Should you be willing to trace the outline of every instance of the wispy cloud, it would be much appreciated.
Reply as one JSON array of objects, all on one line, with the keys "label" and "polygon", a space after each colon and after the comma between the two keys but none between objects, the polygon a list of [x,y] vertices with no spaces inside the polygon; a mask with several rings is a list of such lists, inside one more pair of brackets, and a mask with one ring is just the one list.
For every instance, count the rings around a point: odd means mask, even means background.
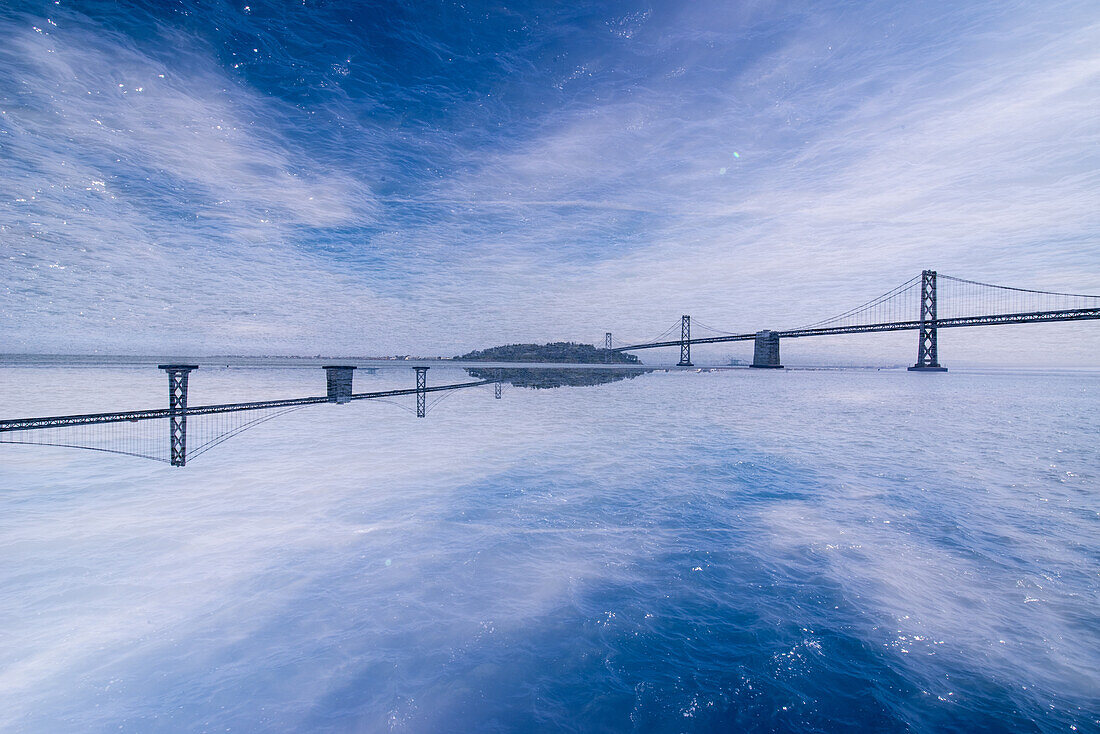
[{"label": "wispy cloud", "polygon": [[[376,207],[368,186],[348,173],[313,164],[300,150],[293,150],[266,124],[273,104],[221,74],[209,59],[194,51],[178,69],[159,62],[118,39],[100,37],[86,19],[70,14],[61,23],[36,25],[33,18],[8,20],[4,56],[10,93],[2,114],[5,152],[2,191],[6,293],[4,313],[11,346],[45,349],[125,349],[227,347],[239,341],[249,344],[307,337],[317,311],[297,317],[281,308],[284,287],[294,291],[309,282],[348,294],[353,292],[341,274],[295,241],[297,233],[304,229],[369,224]],[[166,42],[188,50],[188,40],[166,32]],[[369,301],[369,295],[354,291],[357,306]]]},{"label": "wispy cloud", "polygon": [[[210,41],[160,20],[156,31],[173,52],[160,54],[92,18],[63,12],[54,27],[35,15],[6,18],[3,136],[6,280],[2,312],[6,342],[26,348],[197,348],[283,351],[442,352],[510,340],[601,337],[604,330],[647,333],[687,312],[725,328],[783,327],[846,309],[929,267],[999,283],[1097,291],[1100,126],[1093,111],[1100,100],[1100,16],[1086,3],[1066,3],[1057,10],[993,4],[912,8],[871,2],[859,14],[823,5],[812,13],[701,3],[619,16],[591,10],[544,15],[523,11],[469,25],[482,44],[498,23],[511,23],[523,42],[502,41],[485,59],[422,18],[392,31],[394,38],[450,76],[409,69],[403,86],[393,59],[352,36],[334,36],[341,72],[313,85],[324,94],[311,104],[293,102],[277,80],[261,91],[218,60]],[[1089,361],[1098,352],[1059,336],[1070,360]],[[234,33],[258,32],[247,17]],[[294,63],[285,48],[270,63]]]}]

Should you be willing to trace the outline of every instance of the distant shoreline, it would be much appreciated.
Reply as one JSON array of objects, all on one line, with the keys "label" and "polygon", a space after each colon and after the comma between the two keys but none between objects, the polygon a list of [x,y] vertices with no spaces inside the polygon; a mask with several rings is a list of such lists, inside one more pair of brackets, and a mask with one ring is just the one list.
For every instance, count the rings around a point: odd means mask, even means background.
[{"label": "distant shoreline", "polygon": [[387,359],[356,357],[321,357],[213,356],[209,357],[150,355],[0,355],[0,367],[35,366],[56,366],[60,367],[83,366],[95,367],[108,366],[145,366],[172,363],[186,363],[209,367],[291,367],[314,368],[335,364],[346,364],[364,368],[409,368],[418,366],[460,368],[587,369],[607,370],[611,369],[644,371],[658,369],[692,370],[702,368],[743,369],[726,365],[679,367],[672,365],[647,365],[639,363],[625,363],[605,364],[601,363],[531,362],[498,362],[477,360],[435,359]]},{"label": "distant shoreline", "polygon": [[[54,354],[0,354],[0,367],[146,367],[169,363],[188,363],[210,368],[317,368],[333,364],[347,364],[368,369],[399,369],[419,366],[457,368],[491,368],[628,370],[647,371],[752,370],[750,366],[699,363],[691,367],[681,367],[673,363],[616,364],[553,363],[462,361],[446,358],[404,359],[383,359],[367,357],[237,356],[216,355],[203,357],[172,355],[76,355]],[[1085,367],[1049,366],[950,365],[952,371],[1007,373],[1061,373],[1072,374],[1100,372],[1100,366]],[[789,365],[786,371],[885,371],[904,370],[906,365],[807,365]]]}]

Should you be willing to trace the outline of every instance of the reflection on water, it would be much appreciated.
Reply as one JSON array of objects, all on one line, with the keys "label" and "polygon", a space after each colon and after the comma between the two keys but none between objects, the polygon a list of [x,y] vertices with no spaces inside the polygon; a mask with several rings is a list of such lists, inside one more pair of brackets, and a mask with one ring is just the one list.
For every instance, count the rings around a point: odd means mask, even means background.
[{"label": "reflection on water", "polygon": [[466,372],[472,377],[479,379],[501,380],[517,387],[544,389],[568,386],[589,386],[600,385],[633,378],[653,370],[623,370],[609,369],[595,370],[580,368],[542,369],[508,368],[466,368]]},{"label": "reflection on water", "polygon": [[[511,390],[498,402],[488,389],[455,390],[421,421],[412,398],[311,406],[258,426],[179,469],[130,457],[41,446],[0,446],[0,612],[5,624],[0,656],[0,731],[292,731],[780,731],[785,732],[1100,731],[1100,626],[1096,622],[1100,535],[1100,442],[1095,441],[1100,375],[954,371],[927,381],[904,371],[660,371],[645,378],[581,390]],[[0,417],[162,405],[166,380],[147,367],[0,369]],[[324,385],[321,369],[217,369],[205,366],[192,375],[192,399],[206,403],[307,395]],[[415,377],[406,365],[354,378],[359,391],[409,388]],[[462,382],[458,368],[442,364],[429,371],[430,385]],[[539,365],[485,365],[470,368],[544,372]]]},{"label": "reflection on water", "polygon": [[[464,361],[509,362],[532,363],[530,367],[504,368],[497,366],[467,368],[467,373],[474,378],[501,380],[514,386],[541,389],[569,386],[587,386],[600,385],[636,377],[641,371],[634,369],[606,369],[605,364],[639,365],[639,359],[633,355],[573,342],[554,342],[546,344],[508,344],[470,352],[455,358]],[[564,366],[591,364],[592,368]],[[554,367],[551,363],[562,363],[562,368]]]}]

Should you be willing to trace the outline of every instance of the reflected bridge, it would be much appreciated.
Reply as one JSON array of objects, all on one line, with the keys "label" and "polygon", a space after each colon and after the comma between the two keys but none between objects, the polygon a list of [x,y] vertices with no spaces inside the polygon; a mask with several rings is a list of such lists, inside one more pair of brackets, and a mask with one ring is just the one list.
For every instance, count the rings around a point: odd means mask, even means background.
[{"label": "reflected bridge", "polygon": [[[287,399],[192,406],[188,401],[188,383],[195,364],[159,364],[168,377],[169,397],[167,408],[145,410],[0,420],[0,442],[64,446],[140,456],[180,466],[243,431],[290,412],[322,403],[344,404],[360,400],[382,400],[415,395],[417,418],[423,418],[431,408],[428,393],[449,393],[462,389],[490,385],[499,400],[503,383],[532,388],[603,383],[649,371],[654,367],[622,364],[556,365],[557,376],[539,375],[539,365],[506,365],[450,362],[466,368],[475,381],[429,386],[427,380],[428,366],[415,365],[415,387],[359,393],[353,391],[354,365],[326,365],[326,395]],[[920,372],[947,372],[938,357],[938,329],[1012,324],[1094,320],[1100,318],[1100,296],[1063,293],[1000,286],[941,275],[930,269],[873,300],[830,318],[788,330],[724,331],[695,322],[715,335],[691,336],[692,318],[686,314],[663,334],[647,341],[616,346],[610,332],[606,333],[601,358],[611,363],[613,353],[676,346],[680,351],[679,368],[691,368],[691,345],[754,340],[753,368],[781,369],[780,339],[905,330],[918,331],[917,361],[909,370]],[[663,339],[672,331],[679,331],[679,339]],[[583,368],[593,370],[587,374],[569,374]]]},{"label": "reflected bridge", "polygon": [[352,389],[354,365],[325,365],[327,390],[324,396],[192,406],[188,402],[189,376],[199,366],[192,364],[165,364],[157,366],[168,376],[169,399],[167,408],[144,410],[0,420],[0,443],[17,443],[62,446],[125,454],[167,462],[174,466],[185,466],[188,460],[255,426],[298,409],[326,403],[343,404],[360,400],[382,400],[415,394],[417,418],[424,418],[429,410],[428,395],[495,384],[495,397],[500,398],[500,381],[491,379],[432,386],[427,385],[427,367],[417,366],[415,388],[356,393]]}]

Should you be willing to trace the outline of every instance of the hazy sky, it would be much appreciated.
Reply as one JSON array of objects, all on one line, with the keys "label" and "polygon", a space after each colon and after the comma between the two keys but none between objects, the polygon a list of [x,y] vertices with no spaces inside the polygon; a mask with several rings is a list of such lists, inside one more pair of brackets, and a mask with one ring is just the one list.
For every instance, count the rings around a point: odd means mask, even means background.
[{"label": "hazy sky", "polygon": [[[909,2],[361,3],[312,0],[118,3],[61,1],[0,4],[0,351],[359,354],[450,354],[505,342],[652,337],[684,314],[731,331],[794,327],[866,301],[926,269],[997,283],[1085,293],[1100,293],[1100,4],[1086,2]],[[1094,323],[976,330],[950,336],[944,362],[1017,356],[1029,363],[1100,364],[1100,333]],[[916,335],[840,339],[811,348],[838,358],[913,361]],[[707,353],[748,355],[741,346]]]}]

